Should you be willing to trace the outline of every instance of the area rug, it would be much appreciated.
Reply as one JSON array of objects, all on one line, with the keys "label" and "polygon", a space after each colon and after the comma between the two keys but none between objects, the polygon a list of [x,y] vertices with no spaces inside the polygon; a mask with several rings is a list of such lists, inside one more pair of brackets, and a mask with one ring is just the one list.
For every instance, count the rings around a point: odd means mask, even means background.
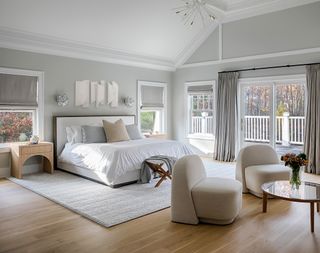
[{"label": "area rug", "polygon": [[210,159],[203,159],[203,162],[206,169],[207,175],[209,177],[219,177],[224,178],[235,179],[235,171],[236,163],[234,162],[224,162],[214,161]]},{"label": "area rug", "polygon": [[[134,184],[115,189],[106,186],[74,175],[57,170],[52,174],[43,173],[35,174],[25,175],[23,179],[18,179],[11,177],[8,179],[59,204],[85,217],[106,227],[110,227],[163,209],[170,207],[171,195],[171,182],[167,180],[162,183],[158,188],[154,188],[155,182],[148,184]],[[216,176],[234,178],[234,164],[218,163],[208,161],[204,161],[209,176]]]}]

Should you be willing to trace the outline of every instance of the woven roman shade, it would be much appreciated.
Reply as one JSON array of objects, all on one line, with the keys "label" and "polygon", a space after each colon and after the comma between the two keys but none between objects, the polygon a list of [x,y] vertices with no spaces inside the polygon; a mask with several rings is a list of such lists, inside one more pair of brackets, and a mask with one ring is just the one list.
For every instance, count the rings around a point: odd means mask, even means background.
[{"label": "woven roman shade", "polygon": [[213,85],[196,85],[192,86],[193,85],[189,86],[188,87],[188,92],[189,94],[206,93],[212,93],[213,91]]},{"label": "woven roman shade", "polygon": [[38,89],[37,84],[38,86],[38,81],[37,77],[31,76],[4,74],[0,73],[0,105],[9,106],[38,106],[37,97]]},{"label": "woven roman shade", "polygon": [[150,107],[163,108],[164,106],[164,87],[154,86],[147,86],[143,85],[142,87],[141,85],[141,108],[146,108]]}]

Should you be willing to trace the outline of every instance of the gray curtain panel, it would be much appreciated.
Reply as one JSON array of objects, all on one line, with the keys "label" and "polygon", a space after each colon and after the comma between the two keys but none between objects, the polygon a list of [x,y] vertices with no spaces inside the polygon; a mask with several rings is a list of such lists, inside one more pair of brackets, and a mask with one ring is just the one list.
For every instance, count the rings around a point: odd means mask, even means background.
[{"label": "gray curtain panel", "polygon": [[38,89],[37,91],[38,78],[33,76],[12,75],[10,74],[0,74],[0,105],[17,106],[21,105],[26,106],[37,106],[37,95]]},{"label": "gray curtain panel", "polygon": [[215,142],[214,151],[214,159],[221,161],[231,162],[235,160],[236,140],[237,136],[236,132],[237,120],[237,90],[239,74],[238,72],[230,72],[228,73],[219,73],[217,93],[216,120]]},{"label": "gray curtain panel", "polygon": [[308,157],[309,163],[307,167],[307,172],[315,174],[320,174],[320,99],[320,64],[316,64],[314,65],[306,66],[307,76],[307,81],[306,85],[307,93],[307,100],[306,117],[305,128],[304,147],[304,151]]}]

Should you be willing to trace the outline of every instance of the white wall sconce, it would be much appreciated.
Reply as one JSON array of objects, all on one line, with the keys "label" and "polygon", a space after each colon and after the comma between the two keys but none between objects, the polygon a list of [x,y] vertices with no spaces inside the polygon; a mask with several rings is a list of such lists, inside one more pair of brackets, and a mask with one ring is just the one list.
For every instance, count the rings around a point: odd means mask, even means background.
[{"label": "white wall sconce", "polygon": [[56,101],[58,105],[58,106],[62,106],[63,107],[69,104],[69,96],[68,98],[67,94],[63,94],[61,95],[57,95],[56,97]]},{"label": "white wall sconce", "polygon": [[129,107],[133,107],[133,106],[135,102],[134,98],[129,96],[122,98],[122,100],[125,106]]}]

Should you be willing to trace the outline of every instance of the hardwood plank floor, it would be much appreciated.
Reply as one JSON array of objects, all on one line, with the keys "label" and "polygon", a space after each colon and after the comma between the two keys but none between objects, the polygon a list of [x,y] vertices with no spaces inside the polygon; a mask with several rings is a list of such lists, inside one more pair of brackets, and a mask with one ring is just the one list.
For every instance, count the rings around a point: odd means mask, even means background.
[{"label": "hardwood plank floor", "polygon": [[[320,214],[315,213],[315,234],[310,233],[309,214],[309,204],[288,202],[281,200],[268,200],[268,213],[262,213],[262,200],[247,194],[243,196],[243,207],[239,217],[232,225],[224,226],[218,226],[203,224],[197,226],[180,224],[170,222],[170,208],[108,229],[101,226],[18,185],[6,180],[0,180],[0,252],[108,252],[112,253],[143,252],[163,253],[172,252],[182,253],[195,252],[199,253],[210,252],[220,253],[225,252],[265,253],[278,252],[303,252],[307,253],[320,252]],[[319,176],[309,176],[309,180],[319,182]]]}]

